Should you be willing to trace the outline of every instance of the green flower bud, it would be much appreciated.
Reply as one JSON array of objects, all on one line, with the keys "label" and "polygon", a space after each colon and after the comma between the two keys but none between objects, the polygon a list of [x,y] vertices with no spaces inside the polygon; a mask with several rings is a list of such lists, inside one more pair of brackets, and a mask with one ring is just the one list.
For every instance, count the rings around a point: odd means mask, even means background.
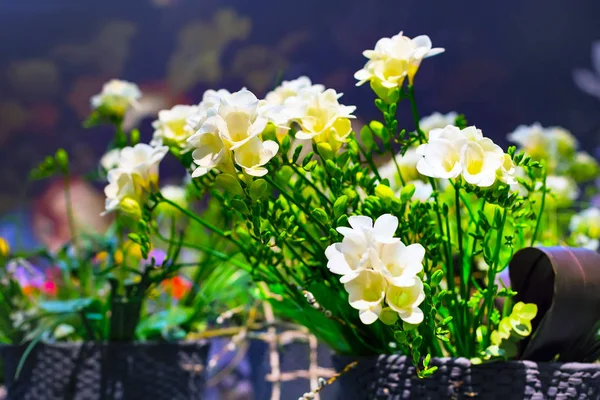
[{"label": "green flower bud", "polygon": [[62,148],[56,151],[55,157],[56,163],[59,167],[62,172],[66,174],[67,172],[68,174],[69,166],[69,162],[68,153]]},{"label": "green flower bud", "polygon": [[416,188],[414,184],[408,184],[402,188],[400,194],[400,198],[402,202],[408,202],[413,196],[416,190]]},{"label": "green flower bud", "polygon": [[317,151],[323,160],[333,160],[335,156],[335,154],[330,144],[329,144],[325,142],[321,142],[316,144]]},{"label": "green flower bud", "polygon": [[125,214],[129,217],[135,220],[141,219],[142,213],[140,205],[137,200],[127,197],[120,202],[119,209]]},{"label": "green flower bud", "polygon": [[230,193],[236,195],[244,196],[244,191],[241,186],[238,178],[230,174],[223,173],[217,176],[214,183],[216,187],[222,190]]},{"label": "green flower bud", "polygon": [[348,197],[345,195],[341,195],[335,202],[333,208],[335,218],[336,217],[338,217],[346,213],[347,206],[348,202]]},{"label": "green flower bud", "polygon": [[376,186],[374,191],[376,196],[388,203],[392,201],[397,199],[395,194],[392,189],[385,185],[381,184],[380,184]]},{"label": "green flower bud", "polygon": [[277,141],[276,130],[277,130],[276,126],[271,122],[269,122],[266,126],[264,130],[261,135],[264,142],[265,141],[270,140],[278,142]]}]

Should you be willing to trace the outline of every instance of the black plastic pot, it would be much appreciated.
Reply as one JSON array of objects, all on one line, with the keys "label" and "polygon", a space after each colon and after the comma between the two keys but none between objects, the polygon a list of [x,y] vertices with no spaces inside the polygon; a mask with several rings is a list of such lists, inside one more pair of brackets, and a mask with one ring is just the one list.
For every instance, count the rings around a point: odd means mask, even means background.
[{"label": "black plastic pot", "polygon": [[[411,361],[404,356],[390,355],[368,358],[355,358],[335,355],[333,360],[337,370],[340,371],[351,362],[357,359],[358,365],[339,378],[339,391],[337,399],[344,400],[396,399],[466,399],[503,400],[588,399],[600,399],[600,364],[570,363],[538,363],[527,361],[496,362],[474,365],[466,358],[437,358],[431,360],[431,364],[439,367],[438,371],[430,377],[423,379],[417,377]],[[324,390],[322,395],[327,396],[328,392]]]},{"label": "black plastic pot", "polygon": [[26,358],[18,376],[16,377],[18,366],[28,345],[8,346],[0,347],[0,352],[4,360],[7,395],[7,400],[97,400],[145,399],[175,400],[201,399],[205,382],[205,371],[209,348],[208,342],[157,343],[90,343],[38,343]]}]

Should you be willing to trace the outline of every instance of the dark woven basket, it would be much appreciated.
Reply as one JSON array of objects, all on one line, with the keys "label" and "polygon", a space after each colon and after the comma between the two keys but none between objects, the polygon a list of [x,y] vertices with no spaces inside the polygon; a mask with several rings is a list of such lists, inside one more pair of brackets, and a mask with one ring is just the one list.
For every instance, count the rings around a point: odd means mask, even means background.
[{"label": "dark woven basket", "polygon": [[209,345],[203,342],[181,342],[176,343],[77,343],[37,344],[27,357],[19,376],[15,379],[17,367],[27,346],[4,346],[0,350],[5,363],[5,375],[7,392],[7,400],[62,400],[131,399],[176,400],[201,399],[205,381],[205,368],[208,355]]},{"label": "dark woven basket", "polygon": [[431,360],[431,364],[439,367],[438,371],[431,377],[424,379],[417,378],[412,363],[406,356],[390,355],[383,355],[378,357],[358,359],[344,356],[334,356],[334,364],[338,372],[355,359],[360,362],[355,368],[340,377],[339,393],[337,398],[341,400],[394,399],[462,399],[506,400],[585,399],[600,400],[600,364],[564,363],[538,363],[527,361],[496,362],[473,366],[468,359],[437,358]]}]

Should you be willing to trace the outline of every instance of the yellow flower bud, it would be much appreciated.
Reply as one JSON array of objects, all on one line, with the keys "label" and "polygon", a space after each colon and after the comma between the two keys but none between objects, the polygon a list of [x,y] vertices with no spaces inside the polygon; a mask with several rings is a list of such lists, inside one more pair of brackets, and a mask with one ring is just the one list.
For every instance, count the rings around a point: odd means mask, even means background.
[{"label": "yellow flower bud", "polygon": [[10,251],[10,247],[7,241],[2,237],[0,237],[0,257],[6,257],[9,255]]},{"label": "yellow flower bud", "polygon": [[134,199],[129,197],[125,197],[120,203],[119,207],[122,212],[132,218],[136,220],[141,219],[141,208],[139,203]]}]

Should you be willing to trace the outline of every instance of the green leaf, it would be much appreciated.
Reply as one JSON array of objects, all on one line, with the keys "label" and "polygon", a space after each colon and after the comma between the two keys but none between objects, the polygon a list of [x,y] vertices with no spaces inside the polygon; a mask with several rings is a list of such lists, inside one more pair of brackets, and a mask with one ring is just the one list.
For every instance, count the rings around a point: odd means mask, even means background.
[{"label": "green leaf", "polygon": [[239,199],[233,199],[231,202],[231,206],[235,209],[241,213],[246,215],[250,213],[249,209],[243,200]]},{"label": "green leaf", "polygon": [[236,195],[245,196],[244,191],[241,186],[238,178],[230,174],[223,173],[217,176],[214,183],[216,187],[226,192]]},{"label": "green leaf", "polygon": [[167,331],[168,329],[180,326],[190,321],[195,312],[194,308],[188,307],[174,307],[167,310],[164,310],[154,314],[139,323],[136,329],[136,335],[143,340],[150,338],[157,337],[161,335],[163,331]]},{"label": "green leaf", "polygon": [[88,307],[95,301],[91,298],[81,298],[79,299],[66,300],[44,301],[40,302],[39,305],[40,309],[48,313],[55,314],[77,313],[83,310]]},{"label": "green leaf", "polygon": [[269,195],[269,188],[267,183],[263,178],[254,180],[250,185],[249,190],[250,197],[254,201],[261,199],[263,199]]}]

